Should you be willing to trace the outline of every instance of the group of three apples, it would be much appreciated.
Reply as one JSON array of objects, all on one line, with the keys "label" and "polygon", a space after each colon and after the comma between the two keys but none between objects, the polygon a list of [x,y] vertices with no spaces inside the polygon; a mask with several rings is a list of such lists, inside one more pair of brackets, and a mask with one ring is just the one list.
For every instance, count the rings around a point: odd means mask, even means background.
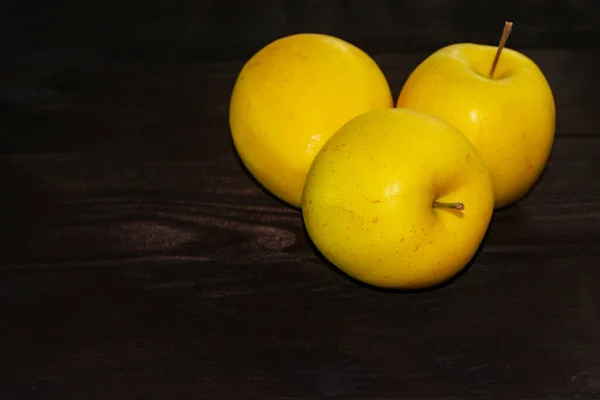
[{"label": "group of three apples", "polygon": [[530,190],[541,174],[551,150],[555,126],[555,108],[552,92],[542,72],[531,59],[514,50],[505,49],[494,63],[497,47],[467,43],[450,45],[435,52],[421,62],[408,77],[395,104],[386,77],[374,60],[362,50],[344,40],[329,35],[304,33],[280,38],[263,47],[245,63],[236,81],[231,98],[229,119],[232,137],[239,156],[252,175],[271,193],[292,206],[301,208],[307,232],[319,251],[331,262],[353,278],[374,286],[412,289],[434,286],[457,274],[472,258],[483,240],[494,210],[514,203]]}]

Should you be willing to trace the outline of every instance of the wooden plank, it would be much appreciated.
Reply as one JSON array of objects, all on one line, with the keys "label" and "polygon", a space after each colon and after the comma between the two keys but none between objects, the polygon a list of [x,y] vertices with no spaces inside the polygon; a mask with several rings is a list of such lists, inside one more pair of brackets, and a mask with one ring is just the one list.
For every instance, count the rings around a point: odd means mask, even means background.
[{"label": "wooden plank", "polygon": [[[280,203],[262,189],[241,167],[233,154],[222,154],[208,162],[185,163],[144,161],[125,165],[105,159],[104,163],[78,155],[51,155],[13,156],[4,158],[2,180],[13,188],[3,198],[3,208],[8,224],[4,224],[6,234],[12,231],[12,244],[4,254],[14,260],[46,262],[91,261],[136,257],[192,257],[200,261],[246,261],[252,263],[264,257],[294,261],[296,251],[309,258],[309,252],[299,211]],[[600,232],[600,183],[594,177],[600,169],[600,137],[575,137],[563,136],[557,140],[546,172],[532,192],[516,206],[498,212],[493,225],[498,229],[488,245],[537,249],[551,245],[573,250],[582,245],[593,247]]]}]

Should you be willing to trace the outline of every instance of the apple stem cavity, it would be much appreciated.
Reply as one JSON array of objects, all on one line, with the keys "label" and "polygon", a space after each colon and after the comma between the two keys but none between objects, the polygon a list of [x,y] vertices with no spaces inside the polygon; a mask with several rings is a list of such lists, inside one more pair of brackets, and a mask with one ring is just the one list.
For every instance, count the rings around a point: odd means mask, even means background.
[{"label": "apple stem cavity", "polygon": [[433,203],[433,207],[436,208],[446,208],[450,209],[461,210],[461,211],[465,209],[464,203],[460,202],[437,202],[437,201]]},{"label": "apple stem cavity", "polygon": [[496,68],[502,51],[504,47],[512,29],[513,23],[506,21],[497,51],[489,73],[489,78],[493,79]]}]

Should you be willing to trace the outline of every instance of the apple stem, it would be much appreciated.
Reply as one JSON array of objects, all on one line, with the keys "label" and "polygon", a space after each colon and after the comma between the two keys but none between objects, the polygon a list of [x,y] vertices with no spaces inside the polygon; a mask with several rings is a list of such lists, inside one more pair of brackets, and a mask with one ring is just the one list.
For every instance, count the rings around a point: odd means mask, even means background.
[{"label": "apple stem", "polygon": [[497,51],[493,62],[490,70],[489,77],[493,79],[494,73],[500,57],[502,51],[510,34],[513,24],[514,23],[506,21]]},{"label": "apple stem", "polygon": [[437,201],[433,203],[433,207],[436,208],[446,208],[460,210],[464,210],[464,203],[460,202],[437,202]]}]

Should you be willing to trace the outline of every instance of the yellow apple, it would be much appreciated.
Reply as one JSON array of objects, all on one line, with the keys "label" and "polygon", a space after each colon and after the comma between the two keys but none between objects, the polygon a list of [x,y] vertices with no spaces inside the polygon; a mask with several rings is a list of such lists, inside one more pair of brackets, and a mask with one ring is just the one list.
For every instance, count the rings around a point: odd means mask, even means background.
[{"label": "yellow apple", "polygon": [[359,48],[341,39],[327,35],[306,33],[288,36],[275,40],[260,50],[246,62],[236,80],[230,100],[229,121],[234,144],[243,163],[260,184],[277,197],[295,207],[300,207],[302,190],[307,171],[316,153],[327,139],[345,123],[361,113],[375,109],[394,108],[394,101],[386,78],[374,60]]},{"label": "yellow apple", "polygon": [[302,213],[307,232],[318,250],[333,264],[350,276],[372,286],[405,289],[427,288],[444,282],[464,268],[480,246],[492,216],[494,199],[491,180],[485,162],[467,138],[448,123],[428,113],[394,108],[367,112],[351,120],[332,136],[315,157],[306,179],[302,201]]},{"label": "yellow apple", "polygon": [[528,192],[538,180],[547,162],[554,139],[555,127],[555,105],[552,91],[543,73],[533,61],[522,53],[507,48],[503,48],[492,78],[490,73],[498,47],[469,43],[460,43],[447,46],[433,53],[418,65],[406,81],[400,93],[396,106],[431,113],[447,121],[465,134],[476,147],[486,162],[492,179],[495,196],[495,208],[501,208],[516,202]]}]

